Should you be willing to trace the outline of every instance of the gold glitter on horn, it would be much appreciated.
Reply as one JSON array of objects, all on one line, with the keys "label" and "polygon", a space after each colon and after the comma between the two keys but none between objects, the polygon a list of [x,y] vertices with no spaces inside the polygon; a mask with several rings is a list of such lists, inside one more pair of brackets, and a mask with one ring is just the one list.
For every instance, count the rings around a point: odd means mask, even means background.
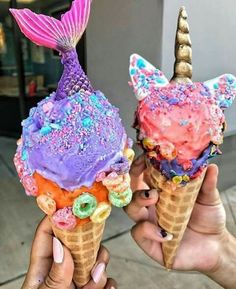
[{"label": "gold glitter on horn", "polygon": [[185,7],[181,7],[180,10],[179,14],[177,30],[176,34],[175,51],[175,57],[176,59],[174,67],[174,75],[171,80],[171,81],[179,83],[184,83],[193,82],[191,81],[192,75],[192,46],[190,37],[189,32],[189,26],[187,20],[187,13],[185,9]]}]

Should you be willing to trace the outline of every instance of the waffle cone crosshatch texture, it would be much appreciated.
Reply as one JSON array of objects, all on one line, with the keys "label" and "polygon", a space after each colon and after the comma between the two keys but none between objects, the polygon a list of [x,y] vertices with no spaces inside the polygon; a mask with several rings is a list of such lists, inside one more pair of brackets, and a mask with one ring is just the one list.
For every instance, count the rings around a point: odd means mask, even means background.
[{"label": "waffle cone crosshatch texture", "polygon": [[88,283],[91,278],[91,271],[93,267],[96,262],[97,254],[99,250],[104,230],[105,223],[97,224],[92,222],[79,226],[75,229],[71,231],[62,230],[55,226],[52,221],[52,226],[54,234],[70,251],[73,257],[74,263],[75,268],[73,282],[79,287],[84,285]]},{"label": "waffle cone crosshatch texture", "polygon": [[193,208],[202,185],[207,168],[210,159],[221,154],[219,147],[222,143],[226,123],[224,111],[231,106],[236,94],[236,78],[229,73],[205,82],[192,82],[192,43],[190,37],[190,31],[188,23],[188,17],[185,7],[180,7],[175,42],[175,53],[174,74],[170,82],[162,72],[138,54],[131,55],[129,73],[130,71],[131,82],[135,95],[139,102],[135,115],[134,127],[137,132],[137,141],[145,153],[147,168],[145,174],[152,187],[159,191],[159,200],[156,207],[157,218],[160,227],[173,235],[173,239],[162,244],[164,264],[167,269],[172,269],[178,249],[190,219]]},{"label": "waffle cone crosshatch texture", "polygon": [[133,142],[127,135],[119,114],[119,110],[109,102],[107,98],[101,91],[94,89],[91,82],[79,63],[76,46],[88,25],[92,0],[74,0],[69,11],[62,15],[60,20],[44,15],[35,13],[28,9],[10,9],[22,33],[34,43],[58,51],[61,57],[64,69],[56,90],[30,110],[29,117],[22,122],[22,136],[18,141],[14,162],[21,182],[27,195],[35,197],[39,208],[50,217],[54,233],[71,251],[75,264],[74,281],[78,287],[84,286],[91,278],[91,270],[95,264],[106,221],[112,211],[112,205],[120,208],[128,205],[132,198],[129,171],[134,155],[132,148]]},{"label": "waffle cone crosshatch texture", "polygon": [[173,235],[173,239],[170,241],[162,243],[163,256],[165,267],[170,270],[173,267],[174,259],[181,241],[190,219],[192,211],[204,179],[205,171],[202,174],[202,175],[190,182],[184,186],[180,186],[177,188],[173,186],[171,182],[168,182],[166,178],[150,164],[149,160],[147,160],[147,171],[146,173],[149,178],[150,185],[159,191],[159,200],[156,206],[156,210],[158,222],[159,226],[163,229],[169,233]]}]

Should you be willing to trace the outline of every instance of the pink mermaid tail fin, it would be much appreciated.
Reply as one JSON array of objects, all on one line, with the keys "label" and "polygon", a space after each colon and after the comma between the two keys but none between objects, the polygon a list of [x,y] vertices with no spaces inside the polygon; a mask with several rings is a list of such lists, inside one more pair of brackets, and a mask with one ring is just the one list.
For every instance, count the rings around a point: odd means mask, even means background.
[{"label": "pink mermaid tail fin", "polygon": [[10,11],[16,20],[23,34],[33,42],[37,45],[43,46],[63,52],[70,50],[75,47],[82,36],[87,26],[88,21],[90,13],[91,0],[74,0],[71,9],[61,17],[61,20],[58,20],[51,17],[35,13],[28,9],[10,9]]}]

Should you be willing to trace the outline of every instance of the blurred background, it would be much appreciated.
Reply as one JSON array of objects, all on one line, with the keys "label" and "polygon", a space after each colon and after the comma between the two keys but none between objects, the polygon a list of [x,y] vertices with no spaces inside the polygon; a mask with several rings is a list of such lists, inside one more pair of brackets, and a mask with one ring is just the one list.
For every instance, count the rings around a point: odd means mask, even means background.
[{"label": "blurred background", "polygon": [[[193,81],[204,81],[226,73],[236,74],[236,22],[235,18],[236,4],[235,0],[200,0],[196,1],[172,0],[93,0],[91,15],[88,27],[77,48],[81,64],[88,74],[95,88],[102,90],[113,104],[120,108],[120,113],[129,135],[134,138],[134,131],[131,127],[134,113],[137,104],[133,93],[128,84],[129,79],[128,70],[130,53],[139,53],[163,71],[168,78],[172,77],[174,60],[174,43],[177,17],[180,6],[185,5],[188,13],[193,47]],[[6,289],[19,288],[26,273],[30,247],[35,228],[42,217],[33,200],[25,196],[17,177],[12,161],[16,147],[15,143],[21,132],[21,120],[27,117],[30,108],[51,92],[55,90],[62,71],[62,67],[58,53],[42,47],[38,47],[29,41],[22,35],[9,14],[9,8],[29,8],[38,13],[46,14],[58,18],[70,7],[72,0],[0,0],[0,231],[0,287]],[[193,288],[221,288],[197,273],[167,273],[155,263],[144,257],[129,237],[129,229],[132,224],[120,210],[114,210],[108,222],[104,240],[105,245],[112,251],[112,259],[109,272],[120,282],[120,288],[130,288],[131,281],[134,288],[181,288],[189,286]],[[220,171],[219,186],[228,216],[228,227],[232,232],[236,232],[236,106],[236,102],[226,113],[228,127],[224,143],[222,147],[223,155],[213,161],[219,165]]]}]

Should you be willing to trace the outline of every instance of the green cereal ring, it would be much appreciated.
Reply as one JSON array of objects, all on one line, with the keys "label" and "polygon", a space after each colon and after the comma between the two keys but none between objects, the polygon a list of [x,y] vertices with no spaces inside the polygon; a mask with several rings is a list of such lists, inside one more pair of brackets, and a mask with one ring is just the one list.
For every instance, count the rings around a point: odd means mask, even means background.
[{"label": "green cereal ring", "polygon": [[132,198],[132,192],[130,188],[128,188],[128,189],[121,193],[118,193],[114,191],[109,191],[109,199],[111,203],[115,206],[120,208],[126,206],[131,202]]},{"label": "green cereal ring", "polygon": [[95,210],[97,206],[97,201],[95,197],[89,193],[84,193],[74,200],[73,209],[73,214],[81,219],[84,219],[91,216]]}]

